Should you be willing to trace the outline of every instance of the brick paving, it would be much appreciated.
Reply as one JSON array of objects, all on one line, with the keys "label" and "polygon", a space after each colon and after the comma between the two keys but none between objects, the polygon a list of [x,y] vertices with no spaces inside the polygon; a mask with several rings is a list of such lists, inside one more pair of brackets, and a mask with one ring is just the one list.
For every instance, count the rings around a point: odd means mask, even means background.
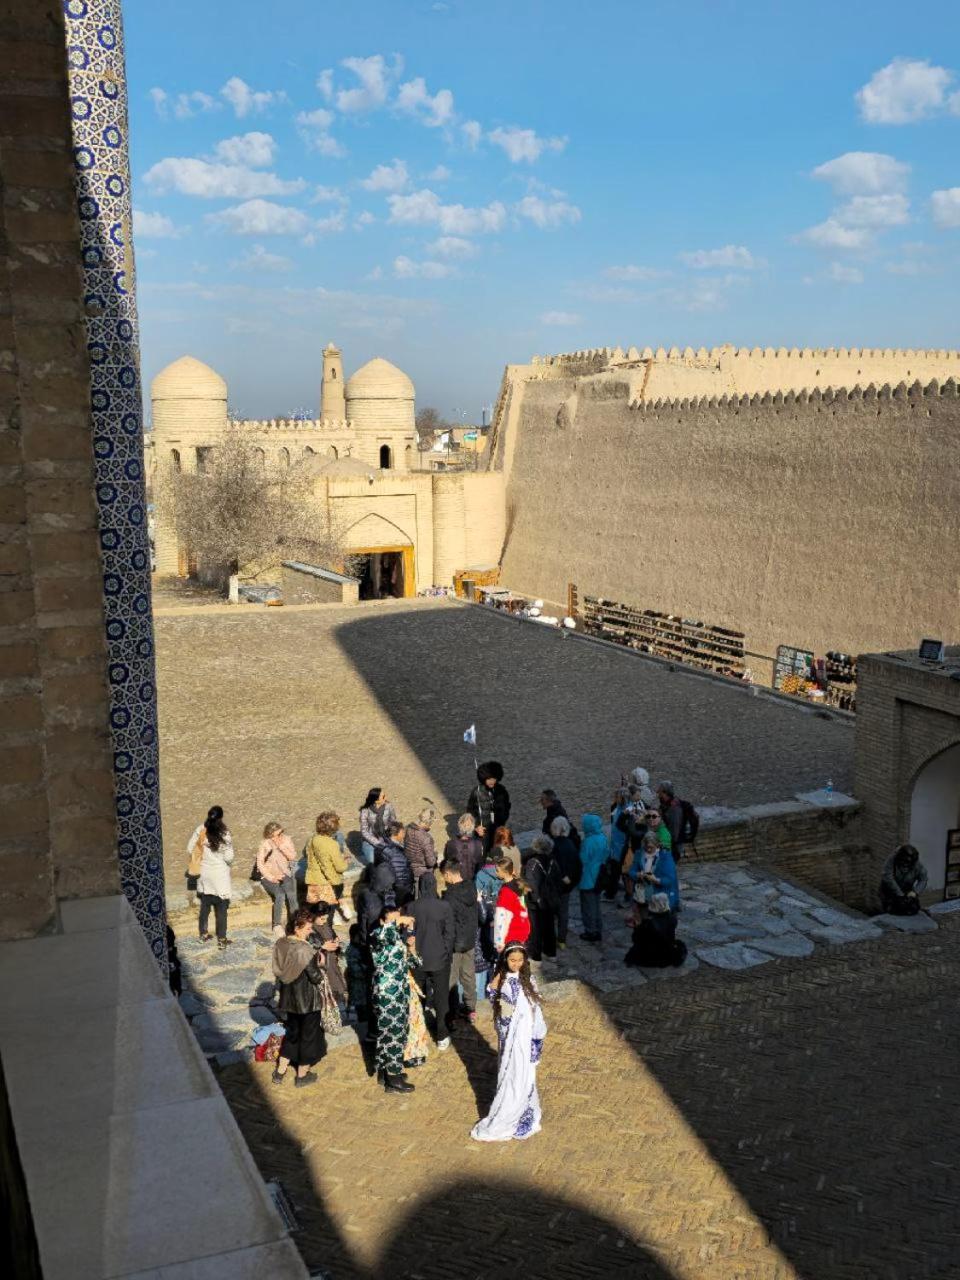
[{"label": "brick paving", "polygon": [[695,802],[740,805],[784,799],[832,780],[839,791],[851,786],[853,733],[848,724],[593,644],[444,601],[376,603],[352,608],[271,608],[209,604],[209,596],[159,593],[156,620],[163,818],[169,888],[182,885],[186,840],[210,803],[222,803],[244,859],[250,858],[265,821],[278,817],[302,841],[321,808],[335,807],[351,829],[368,786],[385,785],[406,820],[431,799],[445,816],[460,812],[473,780],[472,752],[460,740],[463,728],[475,721],[482,754],[505,762],[517,829],[539,824],[536,796],[544,785],[558,789],[573,814],[606,806],[619,773],[641,762]]},{"label": "brick paving", "polygon": [[408,1100],[386,1096],[365,1073],[358,1048],[329,1055],[312,1092],[270,1085],[268,1065],[228,1066],[219,1078],[264,1176],[279,1177],[295,1204],[302,1229],[295,1239],[309,1265],[325,1267],[336,1280],[460,1279],[508,1276],[696,1280],[943,1280],[960,1275],[960,1184],[957,1044],[960,1011],[952,994],[960,980],[960,920],[947,918],[938,933],[920,936],[893,934],[741,972],[721,973],[703,966],[687,979],[600,994],[573,983],[573,995],[547,1003],[549,1034],[540,1076],[545,1131],[528,1143],[489,1147],[470,1142],[469,1127],[492,1093],[496,1071],[489,1016],[457,1033],[453,1051],[432,1057],[416,1075],[417,1091]]}]

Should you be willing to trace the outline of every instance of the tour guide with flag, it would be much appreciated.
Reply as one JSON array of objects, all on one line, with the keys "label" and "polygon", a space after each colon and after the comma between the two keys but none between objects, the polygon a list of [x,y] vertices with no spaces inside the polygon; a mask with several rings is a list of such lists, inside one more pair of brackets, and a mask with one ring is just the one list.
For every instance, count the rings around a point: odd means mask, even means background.
[{"label": "tour guide with flag", "polygon": [[[502,765],[494,760],[478,764],[477,770],[477,782],[470,794],[466,808],[474,817],[477,823],[476,834],[483,839],[485,853],[489,851],[493,844],[494,834],[499,827],[507,825],[511,807],[509,793],[502,783],[504,772]],[[464,741],[476,746],[476,733],[474,725],[464,735]]]}]

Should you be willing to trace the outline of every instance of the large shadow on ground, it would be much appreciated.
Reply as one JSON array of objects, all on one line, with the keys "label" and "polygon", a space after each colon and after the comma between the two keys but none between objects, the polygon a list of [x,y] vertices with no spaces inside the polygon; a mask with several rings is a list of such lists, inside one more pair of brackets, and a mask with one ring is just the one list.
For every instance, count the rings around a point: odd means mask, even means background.
[{"label": "large shadow on ground", "polygon": [[[391,1234],[375,1241],[377,1261],[367,1268],[325,1210],[322,1190],[315,1183],[303,1153],[303,1137],[289,1131],[270,1108],[252,1069],[236,1066],[223,1073],[221,1084],[264,1178],[279,1178],[301,1228],[294,1237],[308,1267],[335,1280],[467,1280],[503,1280],[508,1276],[601,1278],[605,1280],[677,1280],[673,1271],[663,1265],[642,1241],[628,1237],[621,1227],[541,1188],[513,1180],[462,1179],[436,1186],[428,1197],[418,1201]],[[328,1127],[318,1127],[316,1141],[336,1143],[337,1119],[331,1115]],[[397,1141],[402,1144],[403,1126],[398,1119]],[[381,1105],[380,1096],[373,1094],[370,1106]],[[371,1183],[376,1184],[376,1169],[371,1169]]]},{"label": "large shadow on ground", "polygon": [[544,786],[560,790],[565,802],[579,810],[606,804],[621,771],[643,763],[659,778],[671,778],[695,803],[736,805],[786,799],[831,777],[839,790],[852,784],[853,735],[849,725],[813,715],[806,708],[751,695],[748,688],[732,682],[720,682],[644,660],[638,655],[481,609],[446,606],[369,614],[336,629],[337,642],[453,806],[464,805],[474,780],[473,749],[463,744],[463,730],[476,723],[479,757],[502,760],[514,805],[512,826],[522,830],[539,824],[542,814],[535,801]]},{"label": "large shadow on ground", "polygon": [[[910,1280],[957,1275],[960,1120],[958,1043],[960,1008],[950,994],[960,978],[960,929],[944,928],[935,940],[895,935],[741,973],[707,972],[626,992],[596,995],[603,1010],[682,1113],[710,1156],[689,1167],[684,1199],[706,1213],[726,1202],[713,1189],[721,1169],[748,1203],[760,1228],[717,1220],[717,1229],[733,1239],[764,1232],[806,1280]],[[503,759],[514,796],[549,785],[556,762],[572,763],[586,781],[566,798],[575,816],[604,797],[610,777],[597,778],[595,744],[603,740],[629,764],[641,748],[677,776],[697,769],[717,801],[730,801],[726,782],[752,770],[769,779],[770,727],[793,713],[731,694],[729,719],[717,724],[724,706],[707,682],[663,677],[630,685],[629,657],[609,656],[621,666],[599,678],[575,659],[573,642],[550,633],[511,647],[502,643],[499,619],[475,626],[472,610],[438,610],[367,618],[340,628],[339,641],[440,787],[452,795],[469,790],[471,769],[460,743],[461,728],[475,719],[481,731],[481,753]],[[551,1267],[542,1256],[543,1238],[502,1236],[504,1266],[537,1275],[566,1275],[566,1254]],[[817,782],[802,771],[817,768],[814,736],[794,751],[794,730],[782,742],[785,795]],[[624,1100],[624,1117],[636,1132],[638,1161],[657,1161],[658,1151],[645,1142],[644,1119]],[[629,1266],[612,1263],[607,1275],[661,1275],[640,1252]],[[424,654],[421,668],[400,667],[393,655],[414,649]],[[618,683],[634,710],[626,725],[615,703]],[[411,1256],[402,1240],[391,1243],[401,1270]],[[497,1189],[478,1188],[491,1202],[503,1208]],[[746,732],[729,732],[736,717],[746,720]],[[522,1205],[541,1197],[524,1186]]]}]

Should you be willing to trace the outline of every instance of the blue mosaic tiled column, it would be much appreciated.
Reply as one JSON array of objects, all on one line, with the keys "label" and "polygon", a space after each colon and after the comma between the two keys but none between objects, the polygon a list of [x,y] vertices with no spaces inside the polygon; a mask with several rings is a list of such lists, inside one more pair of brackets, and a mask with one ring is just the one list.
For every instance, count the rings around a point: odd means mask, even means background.
[{"label": "blue mosaic tiled column", "polygon": [[121,885],[159,962],[166,967],[165,910],[159,794],[156,688],[143,451],[143,433],[132,231],[126,85],[120,0],[63,0],[87,327],[107,641],[109,653],[110,720],[113,742]]}]

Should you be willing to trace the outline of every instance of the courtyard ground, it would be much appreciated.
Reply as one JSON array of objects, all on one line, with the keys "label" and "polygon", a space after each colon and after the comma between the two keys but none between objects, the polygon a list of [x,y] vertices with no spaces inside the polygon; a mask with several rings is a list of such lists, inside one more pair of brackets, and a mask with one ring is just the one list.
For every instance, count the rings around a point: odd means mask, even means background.
[{"label": "courtyard ground", "polygon": [[729,973],[711,967],[606,993],[571,982],[547,990],[548,1037],[540,1073],[545,1129],[529,1142],[487,1146],[470,1141],[469,1129],[491,1100],[497,1071],[490,1013],[456,1031],[452,1049],[413,1073],[417,1091],[405,1099],[386,1095],[368,1074],[357,1045],[329,1053],[311,1090],[271,1084],[269,1064],[227,1065],[219,1079],[264,1177],[280,1179],[301,1224],[295,1239],[308,1264],[339,1280],[497,1280],[514,1275],[551,1280],[941,1280],[960,1275],[958,1062],[959,1008],[952,994],[960,980],[960,922],[955,915],[930,935],[889,934],[840,946],[818,945],[812,955]]},{"label": "courtyard ground", "polygon": [[209,597],[158,593],[156,622],[163,824],[168,890],[182,886],[187,838],[212,803],[222,804],[239,850],[235,874],[244,875],[265,822],[278,818],[301,844],[321,808],[335,808],[348,831],[356,828],[359,807],[369,786],[384,786],[405,821],[430,801],[449,820],[462,810],[473,781],[473,752],[461,741],[465,727],[477,724],[480,757],[502,760],[514,807],[512,824],[517,831],[540,825],[536,799],[543,786],[556,788],[574,816],[593,809],[606,815],[611,789],[623,772],[643,763],[655,778],[671,778],[682,795],[697,804],[744,805],[788,798],[831,782],[842,792],[852,785],[853,731],[851,725],[744,689],[668,668],[633,655],[444,600],[377,603],[355,607],[270,608],[211,604]]}]

